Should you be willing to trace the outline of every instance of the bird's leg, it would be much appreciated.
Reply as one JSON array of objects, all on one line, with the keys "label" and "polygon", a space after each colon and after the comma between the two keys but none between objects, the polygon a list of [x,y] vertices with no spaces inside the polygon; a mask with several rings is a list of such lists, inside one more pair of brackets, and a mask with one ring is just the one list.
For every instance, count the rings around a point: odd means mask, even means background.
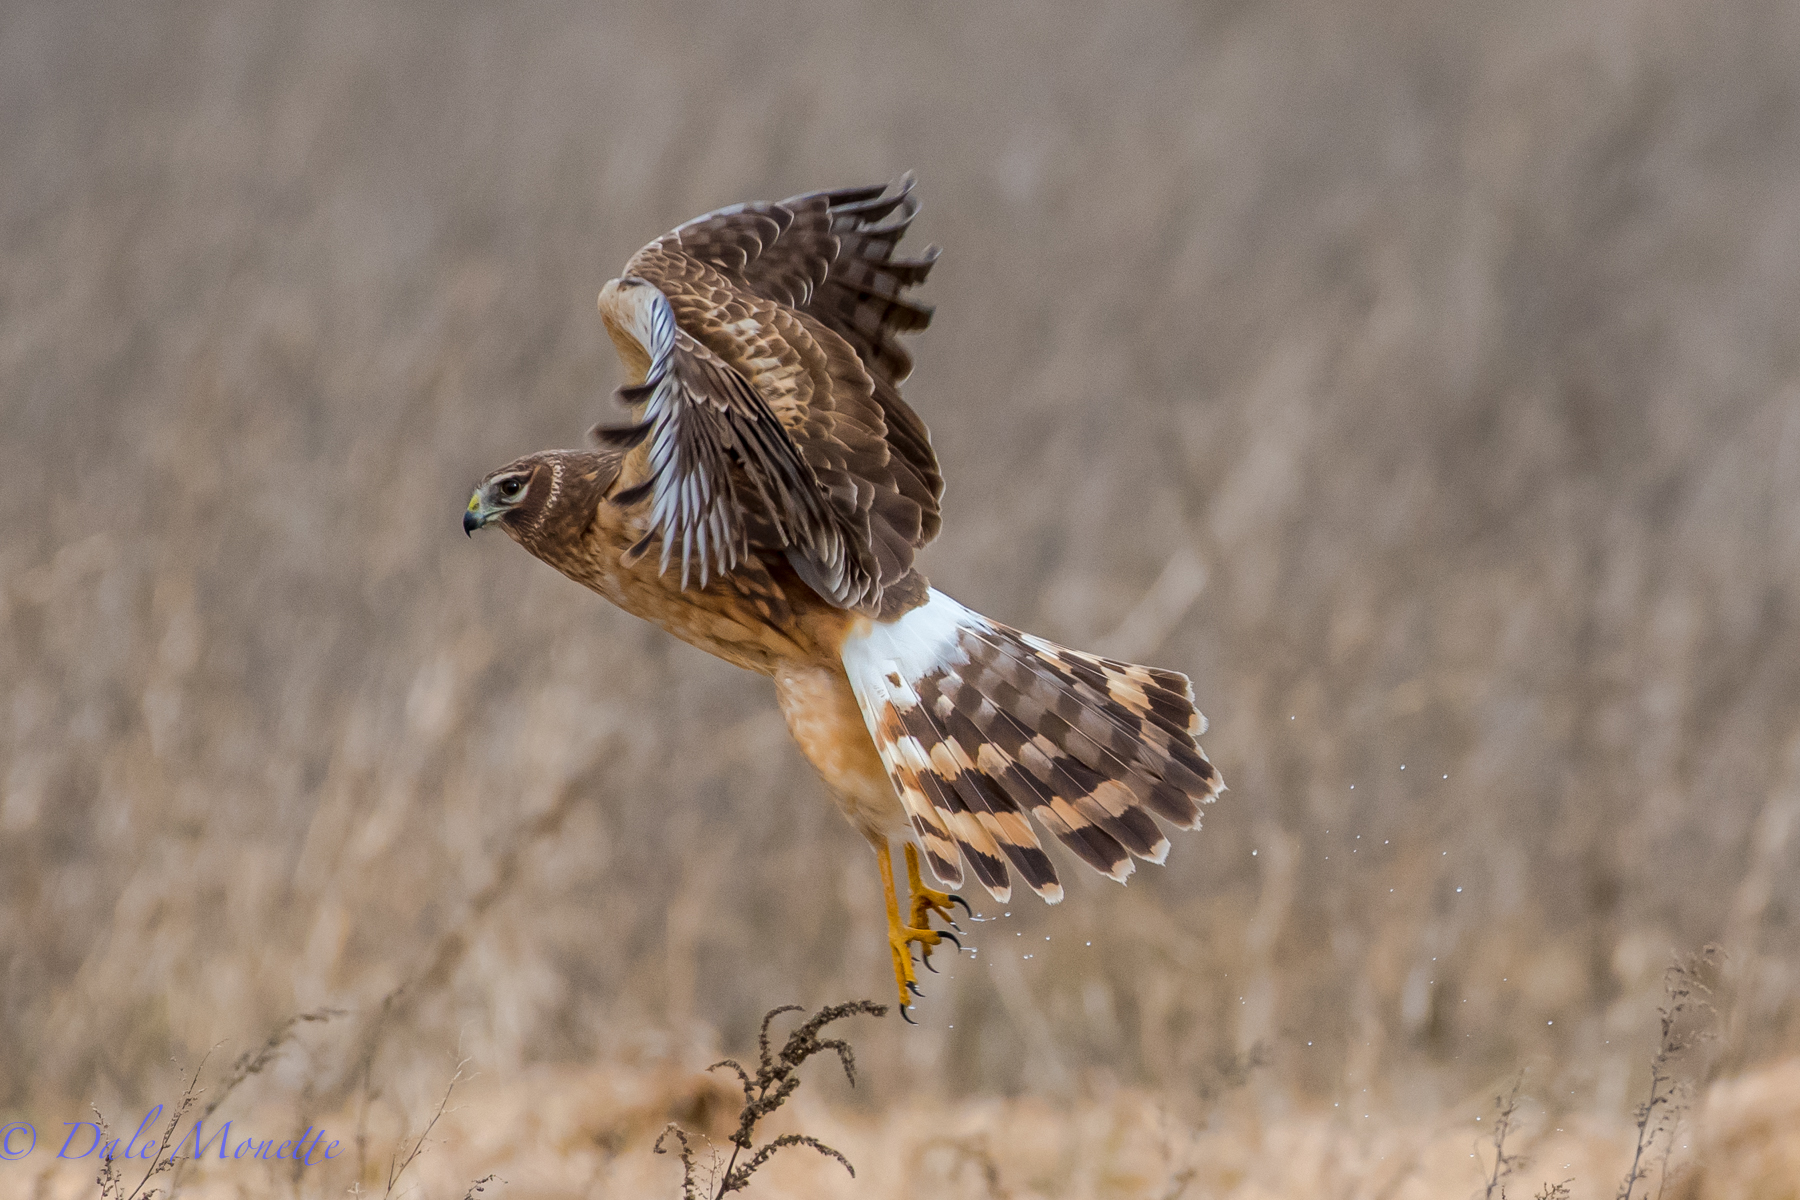
[{"label": "bird's leg", "polygon": [[910,948],[916,943],[923,947],[925,952],[945,939],[956,940],[953,935],[921,927],[912,927],[902,923],[888,842],[884,838],[877,848],[878,863],[885,893],[890,948],[897,986],[902,1017],[910,1021],[906,1014],[913,997],[919,994]]},{"label": "bird's leg", "polygon": [[[917,848],[910,843],[906,843],[905,851],[910,897],[910,922],[913,927],[928,929],[931,916],[935,914],[942,917],[952,929],[959,929],[952,916],[951,904],[959,904],[972,916],[972,911],[964,898],[927,887],[922,879]],[[930,946],[925,946],[922,951],[924,965],[935,972],[930,963]]]}]

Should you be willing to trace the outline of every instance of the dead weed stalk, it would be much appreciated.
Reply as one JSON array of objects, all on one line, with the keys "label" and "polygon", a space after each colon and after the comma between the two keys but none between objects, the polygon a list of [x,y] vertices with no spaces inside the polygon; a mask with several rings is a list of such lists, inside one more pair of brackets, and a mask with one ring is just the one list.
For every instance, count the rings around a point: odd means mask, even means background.
[{"label": "dead weed stalk", "polygon": [[1693,1046],[1714,1036],[1709,1028],[1695,1020],[1704,1021],[1715,1012],[1703,974],[1716,966],[1722,952],[1710,944],[1694,955],[1674,962],[1664,974],[1665,1003],[1659,1008],[1660,1034],[1658,1049],[1651,1061],[1651,1079],[1648,1098],[1636,1108],[1636,1138],[1631,1165],[1617,1193],[1617,1200],[1631,1200],[1638,1183],[1644,1182],[1647,1197],[1650,1169],[1647,1157],[1658,1139],[1664,1139],[1658,1196],[1667,1187],[1676,1128],[1686,1108],[1686,1090],[1674,1074],[1674,1061]]},{"label": "dead weed stalk", "polygon": [[[722,1171],[712,1170],[704,1187],[700,1182],[689,1137],[679,1126],[671,1122],[656,1139],[655,1153],[667,1153],[665,1142],[672,1134],[680,1144],[677,1153],[683,1166],[682,1200],[703,1200],[703,1191],[713,1200],[744,1189],[752,1176],[782,1148],[801,1144],[841,1163],[853,1178],[855,1168],[841,1152],[808,1135],[792,1134],[782,1135],[755,1148],[754,1135],[758,1123],[789,1100],[800,1085],[798,1069],[808,1058],[825,1051],[835,1051],[852,1087],[855,1083],[854,1052],[844,1039],[818,1037],[824,1027],[844,1017],[859,1014],[884,1016],[887,1006],[864,1000],[826,1006],[792,1031],[778,1053],[771,1049],[769,1027],[775,1017],[788,1011],[803,1011],[798,1005],[786,1005],[770,1010],[763,1019],[759,1039],[759,1065],[754,1077],[736,1060],[726,1059],[712,1065],[709,1070],[729,1067],[738,1075],[745,1096],[738,1127],[729,1138],[735,1148]],[[750,1156],[740,1167],[738,1158],[748,1152]]]},{"label": "dead weed stalk", "polygon": [[[150,1157],[150,1165],[130,1192],[126,1192],[123,1178],[110,1148],[102,1156],[96,1181],[101,1200],[150,1200],[161,1188],[145,1189],[153,1177],[172,1170],[176,1165],[176,1156],[169,1151],[176,1130],[203,1090],[198,1087],[197,1081],[206,1059],[205,1054],[188,1080],[176,1109],[165,1126],[156,1149]],[[99,1129],[100,1144],[105,1145],[109,1126],[98,1108],[94,1107],[95,1123]]]},{"label": "dead weed stalk", "polygon": [[[403,1175],[424,1150],[428,1142],[430,1134],[447,1110],[448,1102],[456,1086],[463,1078],[463,1069],[470,1060],[464,1059],[456,1063],[456,1068],[434,1113],[403,1160],[399,1156],[405,1140],[403,1136],[390,1161],[386,1185],[383,1195],[384,1200],[391,1198]],[[477,1192],[487,1180],[481,1180],[471,1185],[470,1196]]]},{"label": "dead weed stalk", "polygon": [[251,1076],[259,1074],[272,1065],[295,1035],[296,1028],[303,1023],[323,1023],[344,1015],[346,1010],[323,1007],[312,1011],[291,1015],[273,1028],[261,1046],[245,1052],[238,1057],[222,1082],[217,1095],[201,1112],[200,1120],[208,1119],[236,1088]]},{"label": "dead weed stalk", "polygon": [[1519,1105],[1519,1097],[1524,1075],[1522,1070],[1515,1079],[1508,1094],[1495,1097],[1495,1121],[1492,1136],[1492,1141],[1495,1158],[1494,1165],[1484,1193],[1484,1200],[1494,1200],[1497,1194],[1500,1200],[1505,1198],[1504,1181],[1524,1164],[1524,1155],[1509,1154],[1505,1147],[1507,1137],[1511,1134]]}]

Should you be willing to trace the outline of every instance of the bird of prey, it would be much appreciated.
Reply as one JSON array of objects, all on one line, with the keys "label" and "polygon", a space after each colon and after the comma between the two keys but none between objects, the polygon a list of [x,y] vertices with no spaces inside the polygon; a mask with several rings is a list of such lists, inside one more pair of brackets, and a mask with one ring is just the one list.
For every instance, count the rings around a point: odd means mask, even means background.
[{"label": "bird of prey", "polygon": [[[590,432],[596,448],[531,453],[486,476],[462,516],[466,532],[495,522],[530,553],[626,610],[731,663],[770,676],[789,730],[845,815],[872,847],[885,891],[889,948],[903,1017],[918,991],[913,949],[929,969],[931,948],[954,936],[953,895],[923,882],[918,849],[946,889],[961,886],[966,868],[1002,904],[1010,897],[1011,871],[1051,904],[1063,894],[1040,828],[1093,868],[1123,883],[1139,858],[1160,864],[1170,848],[1157,819],[1191,830],[1223,784],[1196,740],[1206,727],[1185,675],[1070,650],[988,619],[929,586],[915,556],[939,532],[942,477],[925,425],[899,394],[912,362],[897,336],[926,328],[933,311],[907,294],[928,276],[938,251],[902,258],[895,249],[918,210],[910,174],[892,185],[807,193],[776,203],[739,203],[687,222],[642,248],[599,294],[599,311],[629,378],[618,394],[634,419]],[[890,842],[903,840],[909,895],[904,911],[896,894]]]}]

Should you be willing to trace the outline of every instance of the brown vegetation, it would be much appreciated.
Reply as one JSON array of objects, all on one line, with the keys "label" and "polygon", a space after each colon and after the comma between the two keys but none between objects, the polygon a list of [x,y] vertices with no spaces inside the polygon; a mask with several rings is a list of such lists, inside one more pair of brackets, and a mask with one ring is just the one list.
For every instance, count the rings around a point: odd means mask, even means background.
[{"label": "brown vegetation", "polygon": [[[648,1149],[669,1119],[724,1143],[737,1101],[699,1068],[750,1043],[768,1007],[874,993],[888,967],[872,864],[790,745],[765,685],[636,624],[497,539],[464,540],[456,521],[473,480],[522,451],[580,441],[619,377],[592,297],[639,243],[711,205],[919,171],[922,237],[945,246],[908,394],[932,427],[949,482],[944,533],[922,562],[937,586],[1009,625],[1192,674],[1230,794],[1129,888],[1073,875],[1064,905],[988,906],[968,955],[928,986],[917,1031],[886,1020],[857,1033],[862,1087],[821,1080],[778,1115],[858,1166],[781,1155],[767,1170],[770,1194],[1002,1196],[1474,1196],[1493,1178],[1488,1103],[1523,1067],[1514,1194],[1566,1179],[1575,1198],[1611,1195],[1628,1168],[1671,956],[1717,942],[1716,1027],[1673,1158],[1683,1195],[1785,1197],[1800,1167],[1800,203],[1800,8],[1785,0],[1577,0],[1573,3],[697,4],[495,7],[188,3],[100,8],[25,0],[0,7],[0,1104],[39,1128],[40,1151],[0,1168],[0,1194],[19,1194],[92,1100],[116,1127],[180,1092],[210,1046],[216,1071],[298,1012],[345,1015],[296,1025],[215,1114],[287,1139],[323,1125],[353,1153],[324,1174],[214,1164],[181,1174],[182,1195],[325,1195],[384,1186],[395,1147],[423,1145],[403,1185],[454,1198],[492,1172],[485,1196],[676,1195],[676,1167]],[[462,1059],[471,1065],[427,1141],[420,1133]],[[42,1185],[93,1190],[92,1160]]]}]

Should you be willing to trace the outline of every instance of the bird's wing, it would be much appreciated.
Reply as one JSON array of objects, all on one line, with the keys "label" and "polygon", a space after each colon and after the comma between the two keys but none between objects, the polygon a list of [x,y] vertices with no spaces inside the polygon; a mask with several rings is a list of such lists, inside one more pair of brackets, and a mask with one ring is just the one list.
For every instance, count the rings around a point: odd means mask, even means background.
[{"label": "bird's wing", "polygon": [[938,534],[942,479],[926,426],[900,396],[899,386],[912,371],[912,359],[899,337],[928,327],[934,310],[907,294],[926,279],[940,252],[931,245],[916,257],[897,257],[896,248],[920,209],[910,172],[892,184],[805,193],[782,201],[739,204],[690,220],[643,249],[627,266],[627,273],[644,274],[645,262],[674,254],[707,264],[744,292],[806,314],[846,341],[869,375],[900,488],[921,507],[921,523],[913,547],[921,547]]},{"label": "bird's wing", "polygon": [[[711,577],[734,569],[753,541],[802,549],[826,562],[842,562],[842,534],[817,478],[762,392],[739,370],[681,327],[667,296],[651,284],[637,283],[631,290],[642,317],[634,324],[651,362],[645,381],[621,392],[628,403],[643,405],[641,422],[623,428],[596,428],[596,438],[620,449],[647,443],[647,478],[613,498],[624,506],[651,498],[651,533],[632,552],[641,555],[660,536],[663,571],[679,558],[682,588],[695,576],[703,588]],[[847,599],[855,597],[863,580],[833,579]]]},{"label": "bird's wing", "polygon": [[[876,313],[866,287],[836,281],[873,278],[879,273],[862,258],[841,266],[844,246],[891,249],[908,219],[864,233],[868,211],[838,213],[876,200],[883,216],[910,198],[863,189],[845,193],[819,193],[774,205],[741,205],[689,223],[644,248],[626,266],[626,288],[616,294],[633,312],[617,322],[630,329],[652,363],[643,384],[623,390],[626,401],[646,404],[641,425],[597,434],[616,445],[649,438],[649,478],[619,499],[653,495],[652,530],[662,538],[665,567],[679,554],[685,579],[694,565],[702,578],[732,566],[751,543],[783,549],[801,577],[830,603],[847,608],[879,612],[884,589],[910,574],[915,551],[937,533],[941,480],[924,426],[898,396],[892,335],[929,314],[895,295]],[[894,264],[901,277],[922,279],[926,264]]]},{"label": "bird's wing", "polygon": [[917,258],[894,258],[895,248],[920,209],[910,172],[890,187],[880,185],[806,193],[775,203],[741,203],[692,219],[658,240],[658,246],[677,246],[685,253],[719,269],[758,294],[814,316],[848,340],[872,373],[897,385],[911,373],[912,361],[896,335],[926,329],[934,310],[904,293],[925,280],[940,253],[930,246]]}]

